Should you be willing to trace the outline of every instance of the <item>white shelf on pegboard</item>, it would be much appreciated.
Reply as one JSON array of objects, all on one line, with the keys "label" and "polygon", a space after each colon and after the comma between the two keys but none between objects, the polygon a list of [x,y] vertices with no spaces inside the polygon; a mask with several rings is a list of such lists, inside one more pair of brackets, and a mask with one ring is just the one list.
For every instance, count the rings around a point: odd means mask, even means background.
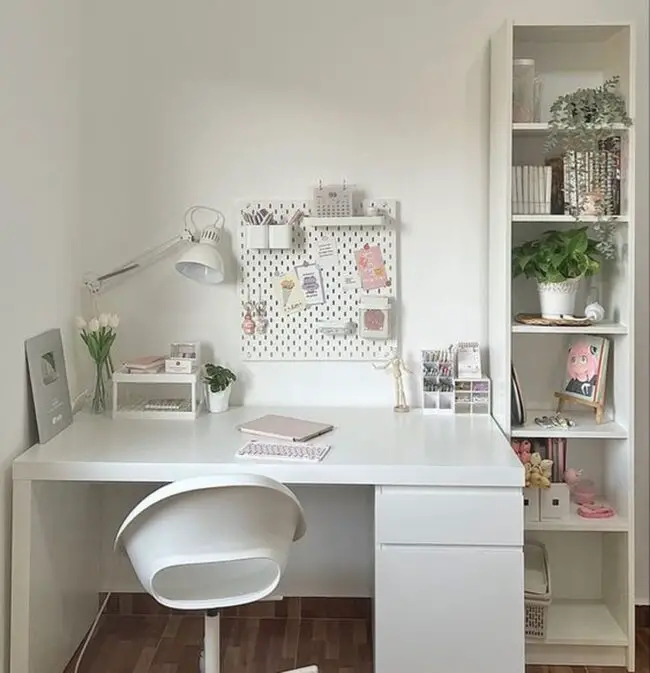
[{"label": "white shelf on pegboard", "polygon": [[391,222],[381,214],[376,216],[361,216],[339,217],[304,217],[303,222],[304,226],[309,227],[323,227],[330,226],[353,227],[386,226]]}]

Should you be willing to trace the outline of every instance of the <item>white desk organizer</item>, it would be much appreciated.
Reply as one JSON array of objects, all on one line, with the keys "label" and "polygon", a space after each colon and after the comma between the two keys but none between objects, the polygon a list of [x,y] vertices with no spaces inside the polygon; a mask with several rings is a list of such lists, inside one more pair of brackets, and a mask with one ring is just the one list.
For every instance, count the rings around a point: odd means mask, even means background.
[{"label": "white desk organizer", "polygon": [[201,400],[199,389],[200,376],[197,372],[189,373],[131,373],[121,370],[114,373],[112,377],[112,418],[155,419],[195,419],[200,412]]},{"label": "white desk organizer", "polygon": [[455,409],[455,365],[453,349],[449,349],[446,357],[438,357],[444,350],[422,350],[421,355],[422,371],[421,371],[422,407],[423,413],[453,413]]},{"label": "white desk organizer", "polygon": [[[253,227],[241,215],[238,251],[240,273],[239,293],[241,305],[253,298],[266,302],[268,327],[265,334],[241,334],[241,353],[244,361],[380,361],[389,359],[398,342],[392,334],[383,334],[378,338],[367,338],[360,331],[350,331],[348,327],[351,323],[359,324],[361,301],[366,296],[390,298],[391,315],[396,313],[398,271],[397,266],[396,221],[397,201],[385,199],[367,199],[353,205],[353,216],[340,216],[348,210],[339,208],[316,219],[312,201],[271,200],[267,201],[243,201],[238,204],[240,212],[264,209],[273,212],[275,222],[286,221],[299,208],[305,216],[291,231],[291,245],[274,248],[270,240],[250,241]],[[311,305],[298,312],[285,315],[273,290],[272,277],[285,273],[304,263],[318,263],[318,245],[324,236],[335,244],[337,263],[330,266],[322,264],[321,274],[326,300],[324,304]],[[390,286],[368,292],[351,286],[344,279],[357,277],[355,252],[367,244],[379,245]],[[276,225],[268,225],[268,237],[274,237]],[[277,230],[277,237],[288,235]],[[326,326],[347,327],[339,329],[330,329]],[[395,323],[394,314],[390,322]]]},{"label": "white desk organizer", "polygon": [[461,379],[457,378],[455,381],[455,409],[456,413],[465,414],[489,414],[491,409],[491,390],[490,379],[486,378],[472,379]]}]

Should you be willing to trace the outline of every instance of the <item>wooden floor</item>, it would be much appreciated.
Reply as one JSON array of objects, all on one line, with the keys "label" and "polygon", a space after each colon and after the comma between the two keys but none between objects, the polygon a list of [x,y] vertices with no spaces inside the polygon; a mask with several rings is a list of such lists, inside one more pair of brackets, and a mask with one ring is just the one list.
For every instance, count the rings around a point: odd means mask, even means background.
[{"label": "wooden floor", "polygon": [[[372,673],[372,650],[370,624],[368,619],[312,619],[240,617],[224,617],[222,621],[222,673],[278,673],[301,665],[318,664],[321,673]],[[203,628],[202,617],[195,615],[129,615],[107,614],[102,618],[96,636],[88,647],[79,673],[198,673],[197,663],[201,647]],[[637,673],[650,673],[649,658],[650,629],[639,629],[637,640]],[[527,667],[527,673],[616,673],[624,669],[571,667],[531,667]],[[73,673],[74,659],[65,672]]]}]

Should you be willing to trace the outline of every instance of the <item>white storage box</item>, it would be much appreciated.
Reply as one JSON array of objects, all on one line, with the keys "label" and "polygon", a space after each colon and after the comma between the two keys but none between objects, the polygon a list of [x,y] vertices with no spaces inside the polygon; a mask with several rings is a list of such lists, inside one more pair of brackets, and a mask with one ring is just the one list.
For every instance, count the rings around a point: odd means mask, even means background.
[{"label": "white storage box", "polygon": [[569,486],[565,483],[552,483],[549,488],[541,489],[540,518],[542,521],[549,520],[557,520],[565,518],[570,515],[570,495]]},{"label": "white storage box", "polygon": [[537,488],[523,488],[524,508],[524,518],[525,522],[540,522],[540,504],[541,500],[540,493],[541,489]]},{"label": "white storage box", "polygon": [[188,373],[131,373],[121,370],[114,373],[112,377],[112,418],[124,417],[138,419],[195,419],[200,412],[201,400],[198,389],[200,377],[198,372]]},{"label": "white storage box", "polygon": [[533,639],[544,639],[546,635],[548,616],[548,608],[551,602],[551,579],[547,551],[543,544],[531,541],[524,544],[524,563],[525,573],[524,577],[525,627],[525,637]]}]

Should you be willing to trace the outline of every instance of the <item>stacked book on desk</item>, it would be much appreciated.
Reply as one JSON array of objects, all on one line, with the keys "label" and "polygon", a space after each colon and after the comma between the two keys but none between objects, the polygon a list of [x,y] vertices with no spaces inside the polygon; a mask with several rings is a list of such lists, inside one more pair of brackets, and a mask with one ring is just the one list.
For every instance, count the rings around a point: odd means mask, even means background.
[{"label": "stacked book on desk", "polygon": [[143,356],[123,363],[123,370],[127,373],[136,373],[149,374],[164,371],[166,356]]},{"label": "stacked book on desk", "polygon": [[552,176],[551,166],[535,165],[520,165],[512,167],[512,214],[551,214],[551,198]]}]

